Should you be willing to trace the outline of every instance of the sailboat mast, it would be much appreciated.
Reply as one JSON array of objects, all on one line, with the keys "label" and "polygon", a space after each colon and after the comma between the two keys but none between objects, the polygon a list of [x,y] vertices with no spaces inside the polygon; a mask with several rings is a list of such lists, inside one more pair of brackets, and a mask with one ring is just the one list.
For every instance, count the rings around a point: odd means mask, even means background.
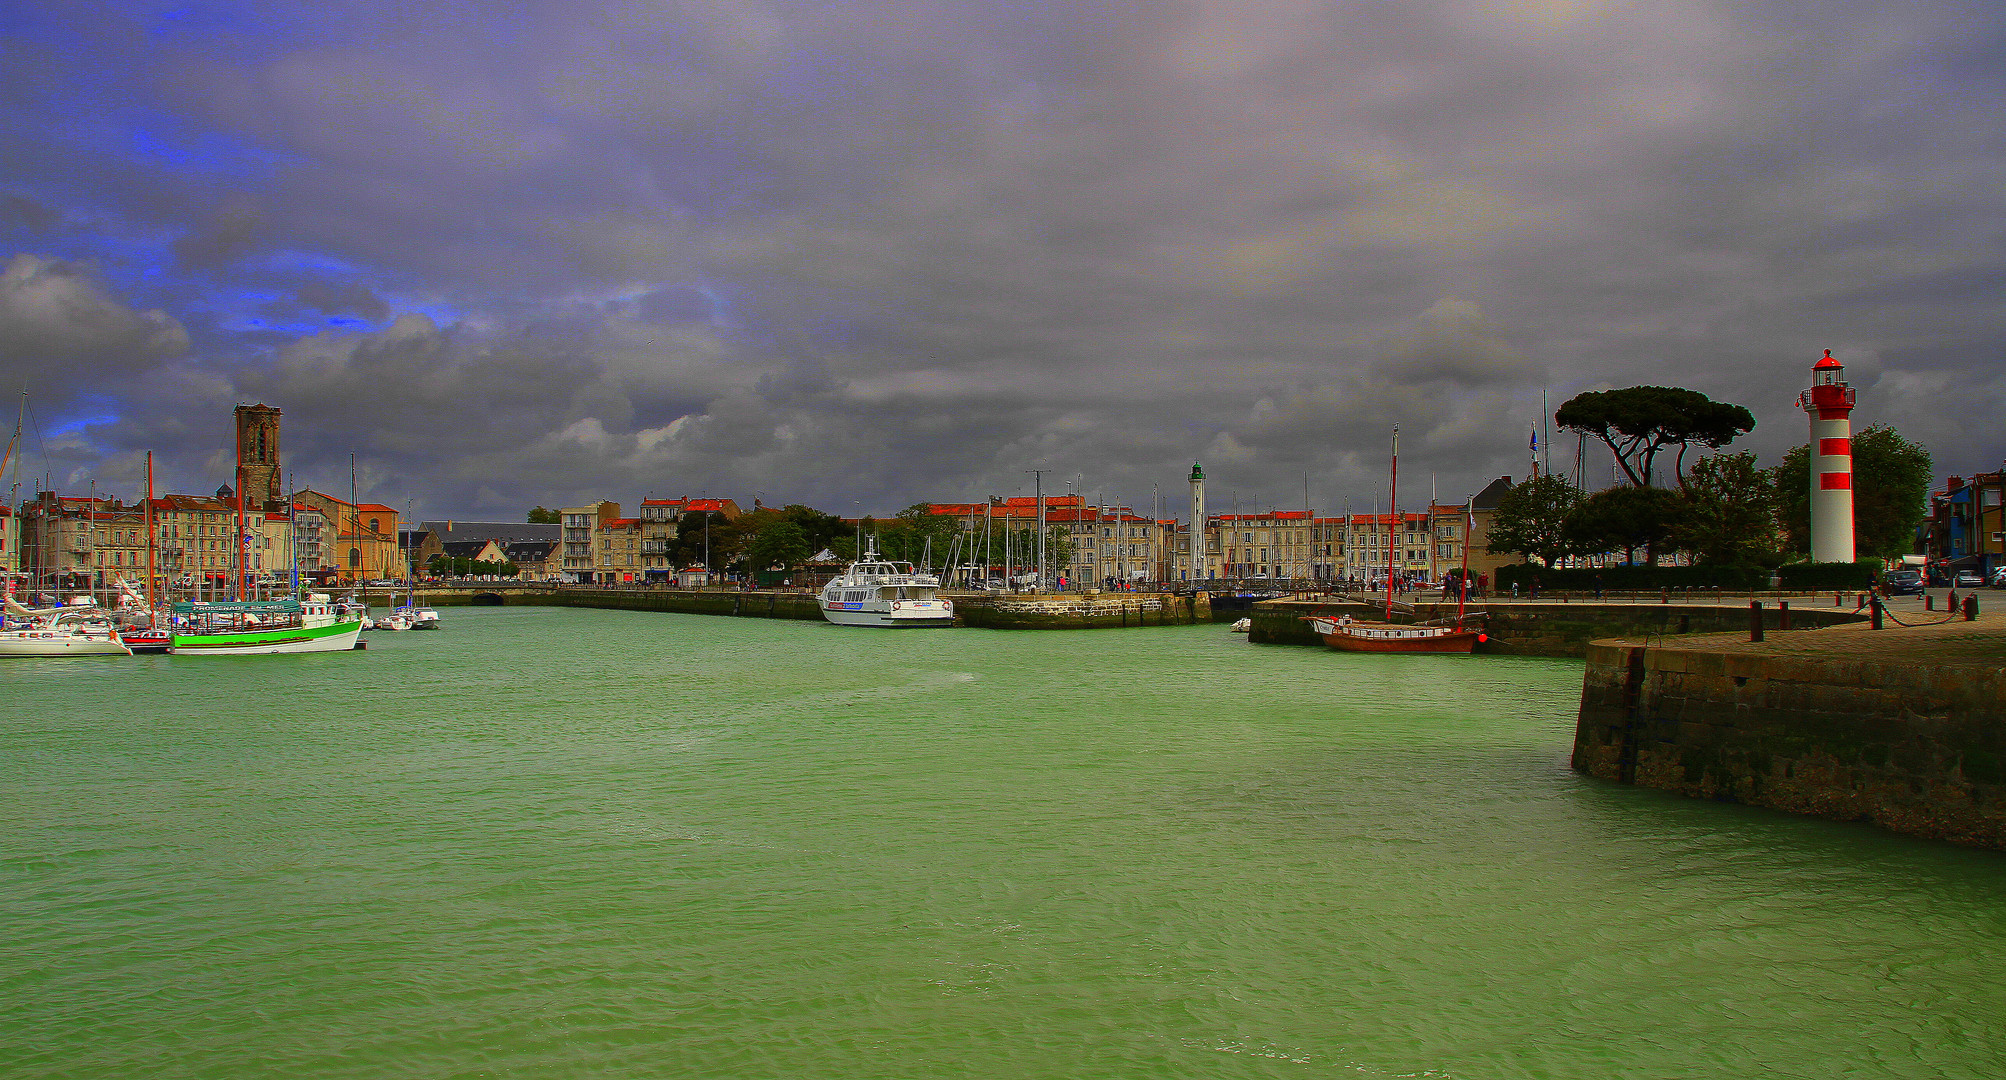
[{"label": "sailboat mast", "polygon": [[1389,507],[1390,515],[1387,576],[1386,621],[1391,622],[1394,597],[1395,546],[1400,523],[1397,495],[1398,426],[1393,427],[1391,459],[1391,477],[1389,487]]},{"label": "sailboat mast", "polygon": [[[359,513],[357,502],[357,488],[355,454],[351,452],[350,540],[353,550],[359,547],[360,530]],[[350,579],[351,587],[359,587],[361,579],[360,562],[352,562],[350,566]],[[367,596],[363,593],[364,606],[367,607]]]},{"label": "sailboat mast", "polygon": [[240,424],[237,436],[235,491],[237,507],[236,542],[234,546],[236,561],[235,599],[239,601],[249,600],[248,591],[247,526],[244,483],[245,435]]},{"label": "sailboat mast", "polygon": [[156,559],[156,527],[154,515],[154,493],[152,452],[148,450],[146,461],[147,489],[144,519],[148,537],[147,560],[146,595],[149,619],[157,608],[155,593]]}]

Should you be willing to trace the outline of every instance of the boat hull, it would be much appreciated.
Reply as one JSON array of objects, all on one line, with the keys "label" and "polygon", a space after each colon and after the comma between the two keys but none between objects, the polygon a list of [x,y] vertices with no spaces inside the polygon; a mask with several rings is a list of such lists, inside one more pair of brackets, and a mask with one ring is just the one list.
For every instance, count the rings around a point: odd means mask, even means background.
[{"label": "boat hull", "polygon": [[0,633],[0,657],[127,656],[133,651],[114,635],[78,635],[52,630],[23,630]]},{"label": "boat hull", "polygon": [[176,655],[201,655],[216,656],[349,651],[354,648],[361,629],[360,621],[348,621],[319,626],[302,626],[207,633],[174,633],[172,652]]},{"label": "boat hull", "polygon": [[822,604],[822,612],[826,620],[835,625],[887,628],[930,628],[951,627],[955,624],[952,612],[939,604],[919,601],[906,601],[895,610],[868,602],[846,605]]},{"label": "boat hull", "polygon": [[1408,626],[1394,624],[1349,622],[1318,617],[1309,619],[1313,630],[1329,647],[1340,651],[1372,653],[1433,653],[1440,654],[1471,653],[1484,635],[1479,631],[1460,628]]}]

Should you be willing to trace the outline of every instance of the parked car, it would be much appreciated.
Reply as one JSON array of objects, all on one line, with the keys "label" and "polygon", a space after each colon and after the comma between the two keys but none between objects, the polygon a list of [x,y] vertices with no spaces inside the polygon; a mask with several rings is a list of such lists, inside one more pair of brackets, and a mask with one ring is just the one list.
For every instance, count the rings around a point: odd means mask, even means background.
[{"label": "parked car", "polygon": [[1973,588],[1981,586],[1984,582],[1979,573],[1972,570],[1957,571],[1954,581],[1954,585],[1959,588],[1969,587]]},{"label": "parked car", "polygon": [[1883,579],[1884,590],[1890,595],[1919,595],[1924,592],[1925,586],[1921,574],[1913,571],[1898,571],[1887,575]]},{"label": "parked car", "polygon": [[1990,584],[1992,588],[2006,588],[2006,567],[2002,567],[1994,571]]}]

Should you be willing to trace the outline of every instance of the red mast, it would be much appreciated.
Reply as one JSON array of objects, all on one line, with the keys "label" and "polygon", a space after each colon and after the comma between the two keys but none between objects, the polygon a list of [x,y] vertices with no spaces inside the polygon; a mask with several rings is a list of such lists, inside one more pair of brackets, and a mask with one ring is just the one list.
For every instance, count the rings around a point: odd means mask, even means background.
[{"label": "red mast", "polygon": [[1398,424],[1393,427],[1389,503],[1392,523],[1389,528],[1387,579],[1386,621],[1391,623],[1394,598],[1394,585],[1395,547],[1400,520],[1397,501]]}]

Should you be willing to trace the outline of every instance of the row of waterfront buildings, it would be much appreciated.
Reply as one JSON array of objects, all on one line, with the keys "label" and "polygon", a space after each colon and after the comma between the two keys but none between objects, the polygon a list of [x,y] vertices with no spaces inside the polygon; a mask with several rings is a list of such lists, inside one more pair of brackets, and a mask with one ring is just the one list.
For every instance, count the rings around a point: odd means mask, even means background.
[{"label": "row of waterfront buildings", "polygon": [[[1512,480],[1501,476],[1465,505],[1440,505],[1394,514],[1319,515],[1310,509],[1210,515],[1204,512],[1202,470],[1193,466],[1194,519],[1203,522],[1195,558],[1189,520],[1137,514],[1132,507],[1090,503],[1083,496],[993,497],[980,501],[930,503],[929,510],[959,532],[947,571],[959,580],[1038,574],[1038,528],[1064,537],[1064,545],[1048,544],[1044,575],[1052,584],[1221,581],[1384,581],[1389,569],[1402,578],[1436,580],[1467,562],[1472,573],[1487,574],[1513,558],[1485,551],[1489,520]],[[741,514],[735,502],[716,498],[642,501],[639,516],[626,516],[620,503],[601,499],[561,510],[561,548],[555,578],[605,585],[685,580],[703,568],[676,566],[680,523],[686,513],[717,513],[733,521]],[[930,554],[937,565],[950,561],[950,551],[937,549]]]},{"label": "row of waterfront buildings", "polygon": [[[130,499],[41,491],[20,508],[0,507],[0,568],[58,588],[105,587],[118,578],[193,593],[235,591],[246,583],[289,583],[292,575],[335,586],[401,579],[437,555],[488,563],[513,563],[522,579],[606,584],[703,580],[731,555],[679,536],[684,517],[738,519],[742,510],[731,498],[644,499],[633,517],[610,499],[561,508],[558,523],[430,521],[406,523],[392,506],[281,486],[280,410],[260,404],[236,407],[236,484],[207,495],[168,494]],[[1080,495],[933,503],[930,512],[959,529],[952,572],[964,579],[1040,572],[1048,581],[1090,584],[1240,580],[1384,580],[1387,574],[1435,580],[1467,558],[1472,570],[1483,574],[1505,560],[1484,551],[1485,524],[1511,480],[1500,477],[1466,506],[1432,505],[1420,511],[1320,516],[1309,509],[1211,515],[1204,510],[1204,473],[1195,465],[1191,473],[1192,512],[1188,520],[1138,514],[1130,507],[1090,503]],[[1032,537],[1041,527],[1066,539],[1041,549]],[[1195,549],[1191,522],[1200,522]]]},{"label": "row of waterfront buildings", "polygon": [[[739,519],[739,504],[726,498],[643,499],[633,517],[610,499],[561,508],[557,523],[446,521],[404,522],[392,506],[343,498],[315,489],[281,490],[278,409],[248,404],[237,409],[237,484],[208,495],[169,494],[131,499],[41,492],[20,508],[0,507],[0,568],[57,587],[103,586],[120,577],[139,584],[151,565],[157,584],[188,591],[233,589],[240,581],[288,579],[292,572],[333,586],[400,578],[439,555],[490,563],[512,562],[523,579],[608,584],[707,580],[707,570],[737,555],[679,536],[685,517]],[[1042,572],[1048,581],[1087,584],[1242,581],[1383,582],[1388,575],[1433,581],[1466,563],[1478,575],[1516,559],[1486,550],[1490,519],[1512,480],[1500,476],[1464,505],[1436,505],[1394,513],[1320,515],[1311,509],[1215,514],[1206,511],[1203,470],[1193,465],[1189,516],[1139,515],[1132,507],[1089,502],[1081,495],[1000,498],[930,504],[930,512],[959,534],[948,571],[961,580]],[[1990,570],[2006,561],[2005,471],[1951,479],[1934,496],[1918,550],[1939,560]],[[1042,567],[1034,537],[1041,525],[1065,543],[1048,545]],[[932,560],[945,564],[950,552],[936,549]]]}]

